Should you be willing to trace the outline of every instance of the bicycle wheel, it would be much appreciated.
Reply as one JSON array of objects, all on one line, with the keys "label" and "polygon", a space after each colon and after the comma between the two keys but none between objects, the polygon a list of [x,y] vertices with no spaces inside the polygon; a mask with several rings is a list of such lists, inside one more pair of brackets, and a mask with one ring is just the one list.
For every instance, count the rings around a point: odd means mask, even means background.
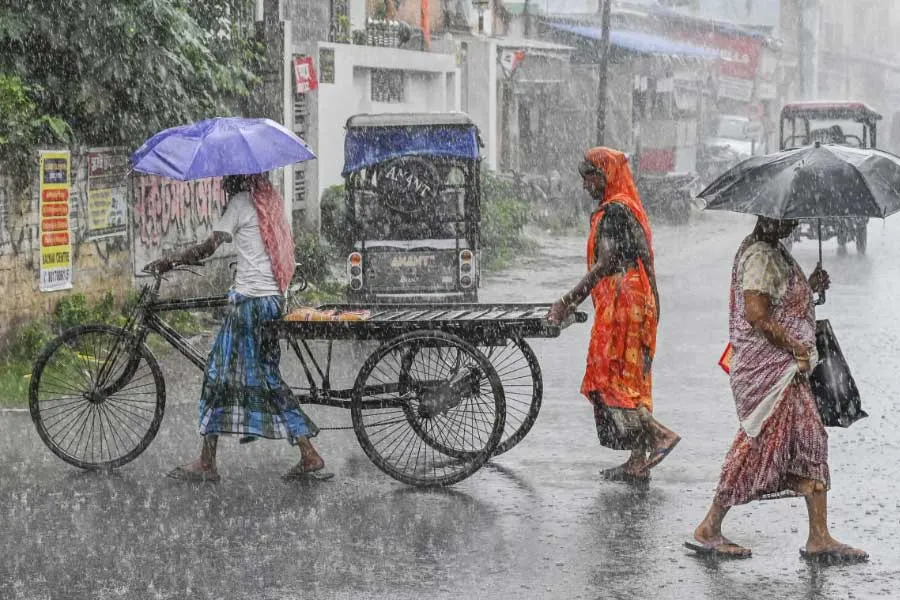
[{"label": "bicycle wheel", "polygon": [[103,325],[87,325],[70,329],[51,342],[36,361],[32,374],[29,396],[30,413],[39,435],[52,452],[68,463],[83,469],[115,468],[128,463],[145,450],[158,432],[165,408],[165,384],[159,365],[148,348],[122,329]]},{"label": "bicycle wheel", "polygon": [[513,448],[525,437],[535,423],[541,407],[542,397],[542,375],[538,360],[530,346],[522,339],[507,339],[502,346],[477,346],[495,368],[502,383],[506,405],[506,414],[504,434],[492,455],[497,456]]},{"label": "bicycle wheel", "polygon": [[406,333],[383,344],[363,364],[355,383],[351,408],[354,429],[362,449],[378,468],[401,482],[419,486],[442,486],[459,482],[478,470],[491,455],[503,434],[506,409],[502,384],[493,366],[475,347],[454,335],[438,331]]}]

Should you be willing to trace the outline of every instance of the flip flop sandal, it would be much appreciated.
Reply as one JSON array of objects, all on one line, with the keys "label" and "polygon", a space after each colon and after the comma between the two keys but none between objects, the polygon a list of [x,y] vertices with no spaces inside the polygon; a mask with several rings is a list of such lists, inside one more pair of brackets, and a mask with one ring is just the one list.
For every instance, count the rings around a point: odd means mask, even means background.
[{"label": "flip flop sandal", "polygon": [[332,472],[325,471],[324,467],[313,471],[304,471],[299,469],[293,468],[280,477],[285,481],[324,481],[332,478],[336,475]]},{"label": "flip flop sandal", "polygon": [[668,446],[654,450],[650,453],[649,458],[644,468],[646,469],[650,469],[656,466],[665,459],[678,444],[682,439],[678,437]]},{"label": "flip flop sandal", "polygon": [[745,552],[736,553],[723,551],[722,547],[739,547],[737,544],[726,542],[715,543],[711,542],[685,541],[684,546],[693,551],[699,556],[726,559],[733,559],[738,560],[751,558],[753,552],[749,549],[744,549]]},{"label": "flip flop sandal", "polygon": [[835,564],[849,564],[867,562],[869,558],[868,554],[861,555],[848,553],[847,550],[855,550],[851,546],[843,544],[834,548],[814,552],[810,552],[801,547],[800,554],[801,558],[809,562],[828,565]]},{"label": "flip flop sandal", "polygon": [[221,479],[217,471],[206,470],[202,471],[198,471],[188,470],[180,466],[167,473],[167,477],[178,480],[201,483],[217,483]]}]

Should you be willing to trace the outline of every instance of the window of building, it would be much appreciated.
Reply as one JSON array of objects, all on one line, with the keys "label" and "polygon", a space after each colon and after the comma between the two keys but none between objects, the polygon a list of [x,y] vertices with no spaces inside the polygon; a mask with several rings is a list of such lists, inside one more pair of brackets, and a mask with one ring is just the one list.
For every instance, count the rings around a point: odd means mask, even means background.
[{"label": "window of building", "polygon": [[371,99],[373,102],[394,103],[401,103],[405,101],[405,74],[403,71],[394,69],[373,69],[371,72]]}]

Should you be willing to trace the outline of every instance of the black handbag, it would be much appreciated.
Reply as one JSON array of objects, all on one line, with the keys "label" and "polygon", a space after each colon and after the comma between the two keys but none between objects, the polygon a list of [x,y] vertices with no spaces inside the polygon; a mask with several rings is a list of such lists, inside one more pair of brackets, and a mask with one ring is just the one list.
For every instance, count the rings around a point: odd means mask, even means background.
[{"label": "black handbag", "polygon": [[823,424],[827,427],[848,427],[858,420],[868,416],[866,412],[862,410],[859,392],[828,319],[816,321],[816,344],[819,360],[809,377],[812,390]]}]

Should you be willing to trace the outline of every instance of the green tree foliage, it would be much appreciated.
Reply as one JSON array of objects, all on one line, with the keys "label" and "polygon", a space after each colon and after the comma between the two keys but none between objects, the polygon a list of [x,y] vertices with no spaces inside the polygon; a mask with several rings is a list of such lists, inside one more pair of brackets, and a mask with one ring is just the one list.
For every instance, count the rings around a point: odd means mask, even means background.
[{"label": "green tree foliage", "polygon": [[248,32],[252,24],[252,0],[125,0],[113,3],[100,0],[25,0],[0,8],[0,72],[19,79],[29,91],[35,117],[56,116],[69,125],[80,143],[135,146],[159,129],[206,117],[229,114],[237,99],[246,96],[257,81],[254,70],[263,50]]},{"label": "green tree foliage", "polygon": [[517,195],[514,186],[484,168],[482,174],[481,240],[484,256],[482,264],[488,270],[500,268],[519,255],[526,254],[533,251],[533,242],[525,235],[524,230],[529,218],[528,203]]},{"label": "green tree foliage", "polygon": [[60,119],[40,114],[33,98],[33,91],[18,78],[0,73],[0,162],[18,164],[26,159],[36,145],[70,141],[70,131],[67,124]]},{"label": "green tree foliage", "polygon": [[353,249],[353,232],[347,211],[344,185],[334,185],[325,189],[320,198],[320,212],[322,236],[336,251],[343,261]]}]

